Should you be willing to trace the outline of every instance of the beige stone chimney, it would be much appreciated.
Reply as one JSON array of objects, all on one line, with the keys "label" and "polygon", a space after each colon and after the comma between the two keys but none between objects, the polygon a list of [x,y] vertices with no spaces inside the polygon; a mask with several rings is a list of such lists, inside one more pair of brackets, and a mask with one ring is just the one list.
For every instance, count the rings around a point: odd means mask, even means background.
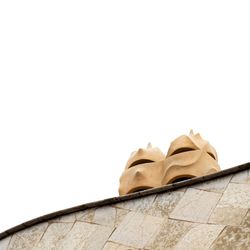
[{"label": "beige stone chimney", "polygon": [[122,195],[132,193],[138,191],[161,186],[175,182],[176,182],[213,173],[220,170],[217,154],[214,148],[198,134],[194,134],[192,130],[191,130],[189,135],[183,135],[174,140],[170,145],[168,152],[166,156],[157,148],[153,148],[150,143],[146,149],[140,149],[132,153],[125,167],[125,169],[120,179],[119,195]]}]

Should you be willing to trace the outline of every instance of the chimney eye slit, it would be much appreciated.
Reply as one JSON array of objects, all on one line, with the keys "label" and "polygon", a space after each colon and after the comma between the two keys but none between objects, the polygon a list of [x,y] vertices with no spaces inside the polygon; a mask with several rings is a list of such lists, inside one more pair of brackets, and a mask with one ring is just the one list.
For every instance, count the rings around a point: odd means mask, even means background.
[{"label": "chimney eye slit", "polygon": [[186,147],[182,147],[184,148],[180,148],[174,151],[171,155],[171,156],[174,155],[181,153],[190,151],[194,151],[194,149],[192,148]]},{"label": "chimney eye slit", "polygon": [[214,156],[215,155],[209,152],[207,152],[212,158],[216,160],[216,157]]},{"label": "chimney eye slit", "polygon": [[132,163],[129,167],[129,168],[133,167],[137,165],[149,163],[155,162],[154,161],[147,159],[140,159]]}]

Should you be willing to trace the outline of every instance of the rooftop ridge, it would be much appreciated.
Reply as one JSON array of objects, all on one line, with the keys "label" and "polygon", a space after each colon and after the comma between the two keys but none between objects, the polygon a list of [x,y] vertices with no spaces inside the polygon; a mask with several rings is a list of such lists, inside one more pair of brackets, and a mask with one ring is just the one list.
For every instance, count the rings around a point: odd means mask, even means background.
[{"label": "rooftop ridge", "polygon": [[195,184],[201,183],[205,181],[211,180],[222,177],[242,171],[250,168],[250,162],[230,168],[211,174],[182,181],[155,188],[150,189],[129,194],[121,196],[114,197],[98,201],[88,203],[61,210],[41,216],[36,218],[20,224],[5,231],[0,234],[0,240],[1,240],[9,236],[22,230],[43,222],[65,215],[76,212],[85,210],[91,208],[99,207],[114,204],[120,202],[134,199],[147,196],[152,194],[156,194],[175,190],[179,188],[186,187]]}]

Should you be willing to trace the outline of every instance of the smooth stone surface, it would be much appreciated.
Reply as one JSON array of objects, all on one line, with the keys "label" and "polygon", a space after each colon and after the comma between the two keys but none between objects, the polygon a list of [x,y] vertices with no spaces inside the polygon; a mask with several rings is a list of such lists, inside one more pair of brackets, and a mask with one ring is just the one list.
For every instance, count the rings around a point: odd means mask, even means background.
[{"label": "smooth stone surface", "polygon": [[109,227],[101,226],[93,224],[82,222],[76,222],[73,227],[68,234],[63,237],[55,246],[56,249],[64,250],[75,249],[85,249],[92,250],[101,249],[103,248],[106,241],[107,241],[113,230],[113,228]]},{"label": "smooth stone surface", "polygon": [[53,223],[49,225],[42,238],[36,247],[36,249],[43,249],[41,250],[47,249],[51,249],[56,248],[54,249],[59,249],[58,247],[60,244],[60,242],[67,234],[72,229],[73,223]]},{"label": "smooth stone surface", "polygon": [[12,237],[8,237],[2,240],[0,240],[0,250],[7,250],[7,248],[10,242],[11,238]]},{"label": "smooth stone surface", "polygon": [[224,227],[225,226],[217,225],[201,224],[196,226],[191,229],[187,233],[178,243],[174,249],[177,250],[181,250],[185,249],[192,250],[203,250],[208,249],[223,229]]},{"label": "smooth stone surface", "polygon": [[124,219],[118,227],[113,233],[110,238],[110,241],[116,242],[116,243],[137,248],[144,248],[148,243],[151,240],[156,236],[161,226],[163,219],[158,217],[155,217],[144,214],[137,212],[129,212]]},{"label": "smooth stone surface", "polygon": [[241,208],[248,209],[250,206],[250,185],[248,184],[229,183],[229,184],[222,197],[219,203],[219,206],[222,207],[228,207]]},{"label": "smooth stone surface", "polygon": [[31,249],[38,244],[42,237],[48,226],[48,225],[47,221],[46,223],[39,224],[35,226],[29,228],[25,230],[23,230],[13,235],[10,242],[8,249],[9,250],[19,250]]},{"label": "smooth stone surface", "polygon": [[229,182],[232,177],[232,175],[227,176],[223,177],[208,181],[198,184],[191,186],[194,188],[203,190],[207,191],[223,193],[224,191],[227,186]]},{"label": "smooth stone surface", "polygon": [[95,210],[94,208],[90,208],[92,209],[83,210],[85,211],[80,211],[76,213],[75,212],[76,219],[77,221],[88,222],[92,223],[93,221]]},{"label": "smooth stone surface", "polygon": [[240,183],[250,183],[250,171],[248,170],[244,170],[246,171],[237,172],[239,173],[234,174],[232,179],[231,182]]},{"label": "smooth stone surface", "polygon": [[250,228],[248,227],[243,227],[227,226],[219,236],[212,246],[212,249],[217,250],[237,250],[235,249],[244,250],[248,250],[250,246]]},{"label": "smooth stone surface", "polygon": [[186,192],[173,211],[170,215],[170,218],[190,221],[195,222],[206,223],[212,211],[218,202],[221,196],[221,194],[199,190],[191,188],[189,188]]},{"label": "smooth stone surface", "polygon": [[116,226],[118,225],[129,211],[130,210],[126,210],[113,207],[109,206],[103,206],[105,207],[98,208],[94,213],[93,220],[92,222],[97,224],[115,227]]}]

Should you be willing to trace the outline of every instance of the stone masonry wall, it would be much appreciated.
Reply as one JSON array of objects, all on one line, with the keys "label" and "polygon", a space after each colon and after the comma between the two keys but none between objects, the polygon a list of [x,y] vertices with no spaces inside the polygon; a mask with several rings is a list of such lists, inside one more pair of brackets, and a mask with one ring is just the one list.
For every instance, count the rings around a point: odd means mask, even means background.
[{"label": "stone masonry wall", "polygon": [[42,223],[18,232],[0,241],[0,250],[51,249],[80,249],[95,250],[102,249],[106,250],[147,249],[155,250],[160,249],[220,249],[250,249],[250,170],[245,170],[236,174],[223,177],[169,192],[150,195],[145,197],[117,203],[112,205],[85,210]]}]

